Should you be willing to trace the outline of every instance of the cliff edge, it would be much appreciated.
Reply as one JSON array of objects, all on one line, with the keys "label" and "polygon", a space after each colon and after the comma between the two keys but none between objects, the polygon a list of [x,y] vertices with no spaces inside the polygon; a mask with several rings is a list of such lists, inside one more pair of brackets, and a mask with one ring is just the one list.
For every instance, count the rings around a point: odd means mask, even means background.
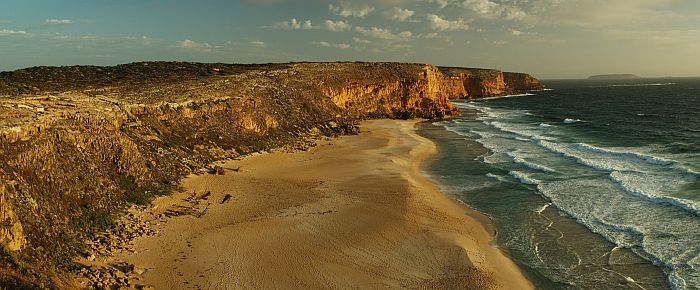
[{"label": "cliff edge", "polygon": [[486,97],[500,96],[525,92],[535,90],[541,90],[545,88],[543,84],[529,74],[509,72],[503,72],[499,70],[488,69],[451,67],[440,67],[439,69],[443,73],[446,84],[446,90],[451,98],[460,99],[474,99]]},{"label": "cliff edge", "polygon": [[114,216],[130,204],[148,204],[151,198],[175,190],[180,179],[188,174],[202,172],[214,161],[285,146],[302,150],[310,145],[309,137],[324,135],[356,134],[355,121],[368,118],[439,118],[453,114],[455,109],[448,99],[452,97],[484,97],[542,88],[541,84],[529,75],[481,69],[440,68],[425,64],[381,63],[300,63],[253,65],[211,64],[171,62],[143,62],[109,67],[87,66],[55,67],[38,67],[0,73],[0,221],[0,287],[14,288],[23,285],[70,289],[73,282],[58,274],[73,268],[73,257],[90,255],[85,241],[114,226]]}]

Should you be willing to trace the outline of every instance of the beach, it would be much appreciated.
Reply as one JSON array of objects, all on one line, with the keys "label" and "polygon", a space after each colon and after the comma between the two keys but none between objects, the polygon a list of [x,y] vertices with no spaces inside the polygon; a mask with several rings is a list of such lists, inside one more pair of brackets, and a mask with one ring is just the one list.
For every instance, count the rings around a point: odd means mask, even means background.
[{"label": "beach", "polygon": [[401,288],[422,289],[531,289],[532,285],[513,262],[498,249],[493,241],[494,230],[487,217],[461,205],[420,174],[421,162],[436,152],[435,144],[415,133],[416,121],[375,120],[361,122],[359,135],[320,140],[316,148],[292,153],[274,152],[249,156],[239,160],[230,160],[220,164],[226,174],[191,175],[182,182],[183,190],[170,196],[156,199],[151,207],[138,214],[157,228],[158,234],[134,240],[134,252],[118,254],[118,258],[145,270],[141,282],[159,289],[373,289]]}]

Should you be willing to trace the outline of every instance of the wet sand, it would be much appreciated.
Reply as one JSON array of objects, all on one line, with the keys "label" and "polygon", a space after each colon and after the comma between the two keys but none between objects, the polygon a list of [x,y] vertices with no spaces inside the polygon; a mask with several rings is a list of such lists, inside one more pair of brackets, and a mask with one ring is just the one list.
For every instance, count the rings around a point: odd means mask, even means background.
[{"label": "wet sand", "polygon": [[157,223],[161,214],[177,215],[159,226],[159,235],[134,240],[136,253],[121,254],[118,258],[146,269],[142,282],[160,289],[383,289],[391,288],[432,289],[531,289],[532,285],[512,261],[493,245],[492,229],[484,216],[466,208],[442,193],[419,173],[420,162],[435,153],[435,144],[415,133],[415,121],[377,120],[362,123],[360,136],[347,136],[329,141],[319,141],[319,146],[305,152],[261,154],[220,164],[228,169],[225,175],[192,175],[183,181],[184,192],[156,200],[154,206],[141,214]]}]

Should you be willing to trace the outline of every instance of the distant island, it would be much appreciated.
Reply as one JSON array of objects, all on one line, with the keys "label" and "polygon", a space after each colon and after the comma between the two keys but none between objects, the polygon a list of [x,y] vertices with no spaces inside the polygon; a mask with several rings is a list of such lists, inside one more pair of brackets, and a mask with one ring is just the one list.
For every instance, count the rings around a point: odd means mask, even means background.
[{"label": "distant island", "polygon": [[601,75],[597,75],[591,76],[586,79],[590,80],[610,80],[631,79],[639,79],[640,77],[633,74],[605,74]]}]

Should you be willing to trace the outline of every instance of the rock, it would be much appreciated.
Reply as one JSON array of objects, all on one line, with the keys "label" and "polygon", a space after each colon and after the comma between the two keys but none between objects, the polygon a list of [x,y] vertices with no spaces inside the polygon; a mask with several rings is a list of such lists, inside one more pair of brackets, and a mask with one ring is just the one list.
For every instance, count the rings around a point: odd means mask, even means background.
[{"label": "rock", "polygon": [[520,91],[541,90],[546,87],[537,79],[528,74],[522,73],[504,72],[504,80],[507,86],[515,90]]},{"label": "rock", "polygon": [[310,129],[309,133],[312,135],[319,135],[321,134],[321,130],[319,128],[315,127],[311,129]]},{"label": "rock", "polygon": [[225,169],[223,167],[219,166],[213,166],[208,172],[211,174],[224,175],[225,173]]},{"label": "rock", "polygon": [[27,241],[25,237],[23,227],[5,196],[5,188],[4,181],[0,180],[1,185],[0,188],[0,248],[4,247],[6,249],[10,251],[17,251],[21,249],[26,245]]},{"label": "rock", "polygon": [[141,275],[146,272],[146,269],[138,267],[135,267],[132,271],[133,274],[137,275]]}]

